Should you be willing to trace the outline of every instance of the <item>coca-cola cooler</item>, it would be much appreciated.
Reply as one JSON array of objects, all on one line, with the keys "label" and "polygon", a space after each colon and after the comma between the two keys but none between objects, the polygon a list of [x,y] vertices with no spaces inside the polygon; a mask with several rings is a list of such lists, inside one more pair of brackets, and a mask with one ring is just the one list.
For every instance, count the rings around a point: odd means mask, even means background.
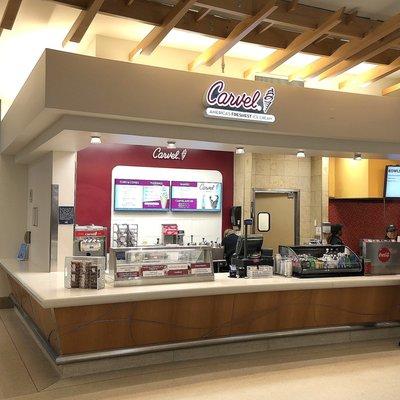
[{"label": "coca-cola cooler", "polygon": [[361,253],[364,260],[365,270],[365,274],[377,275],[400,274],[400,242],[395,242],[378,240],[368,239],[363,239],[361,242]]}]

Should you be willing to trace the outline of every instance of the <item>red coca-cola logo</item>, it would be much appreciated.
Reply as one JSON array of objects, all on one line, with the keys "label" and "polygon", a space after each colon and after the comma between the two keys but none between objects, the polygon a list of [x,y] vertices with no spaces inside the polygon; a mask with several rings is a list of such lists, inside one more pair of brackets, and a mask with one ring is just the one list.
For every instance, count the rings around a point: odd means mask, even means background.
[{"label": "red coca-cola logo", "polygon": [[386,247],[384,247],[380,249],[378,253],[378,259],[383,263],[387,262],[390,260],[391,254],[390,250]]}]

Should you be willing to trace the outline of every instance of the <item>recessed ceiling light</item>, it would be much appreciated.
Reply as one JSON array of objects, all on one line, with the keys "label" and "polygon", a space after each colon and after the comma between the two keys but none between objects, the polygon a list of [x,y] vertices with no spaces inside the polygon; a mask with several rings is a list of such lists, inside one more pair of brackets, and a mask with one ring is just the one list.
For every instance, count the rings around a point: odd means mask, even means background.
[{"label": "recessed ceiling light", "polygon": [[245,149],[242,147],[237,147],[235,151],[236,154],[243,154],[245,153]]},{"label": "recessed ceiling light", "polygon": [[90,143],[93,144],[101,144],[102,142],[100,136],[91,136],[91,138]]},{"label": "recessed ceiling light", "polygon": [[299,150],[301,151],[298,151],[296,155],[298,159],[299,158],[305,158],[306,156],[305,152],[303,150]]},{"label": "recessed ceiling light", "polygon": [[353,159],[354,157],[354,160],[358,161],[362,160],[362,154],[360,153],[355,153]]},{"label": "recessed ceiling light", "polygon": [[174,141],[168,141],[167,144],[167,148],[170,149],[175,149],[176,147],[176,142]]}]

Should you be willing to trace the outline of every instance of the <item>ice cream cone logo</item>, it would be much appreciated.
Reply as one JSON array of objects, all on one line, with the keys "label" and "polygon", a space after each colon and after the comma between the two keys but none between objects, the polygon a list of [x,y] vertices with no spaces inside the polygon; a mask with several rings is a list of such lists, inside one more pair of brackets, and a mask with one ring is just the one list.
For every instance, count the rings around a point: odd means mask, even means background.
[{"label": "ice cream cone logo", "polygon": [[166,188],[164,187],[162,187],[160,195],[161,208],[164,209],[167,207],[168,197],[168,193]]},{"label": "ice cream cone logo", "polygon": [[270,87],[265,93],[263,99],[263,109],[264,113],[267,113],[269,109],[272,105],[274,101],[275,97],[275,89],[272,87]]}]

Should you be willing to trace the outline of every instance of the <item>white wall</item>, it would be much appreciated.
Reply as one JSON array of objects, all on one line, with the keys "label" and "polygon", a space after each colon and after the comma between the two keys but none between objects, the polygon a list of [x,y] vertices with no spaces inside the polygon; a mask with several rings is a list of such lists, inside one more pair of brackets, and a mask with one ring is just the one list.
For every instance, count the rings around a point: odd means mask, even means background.
[{"label": "white wall", "polygon": [[[28,166],[28,187],[27,224],[28,228],[31,232],[30,261],[39,267],[41,271],[49,271],[50,249],[50,230],[51,198],[52,168],[53,157],[52,153],[48,153]],[[38,207],[38,226],[33,226],[33,208]]]},{"label": "white wall", "polygon": [[[23,242],[24,233],[26,229],[26,203],[27,167],[23,165],[15,164],[12,156],[1,155],[0,158],[0,252],[0,258],[15,258],[18,251],[19,244]],[[7,281],[4,274],[0,272],[0,297],[8,296],[9,292]]]},{"label": "white wall", "polygon": [[[76,165],[76,152],[53,152],[53,166],[52,183],[59,185],[59,206],[74,206],[75,202],[75,187]],[[73,225],[58,225],[58,238],[57,261],[57,270],[63,270],[64,266],[64,261],[66,256],[71,256],[73,252]]]},{"label": "white wall", "polygon": [[[114,185],[112,187],[111,222],[111,230],[114,223],[125,223],[138,224],[138,238],[139,244],[155,244],[157,239],[161,237],[161,224],[176,223],[180,229],[185,230],[185,243],[190,242],[190,235],[194,235],[194,242],[199,243],[204,238],[209,241],[221,241],[222,219],[222,213],[182,212],[115,212],[113,208]],[[123,166],[118,166],[113,169],[112,176],[112,185],[114,184],[114,178],[131,179],[147,179],[210,182],[222,182],[222,176],[219,171],[184,169],[158,168],[137,167]]]}]

